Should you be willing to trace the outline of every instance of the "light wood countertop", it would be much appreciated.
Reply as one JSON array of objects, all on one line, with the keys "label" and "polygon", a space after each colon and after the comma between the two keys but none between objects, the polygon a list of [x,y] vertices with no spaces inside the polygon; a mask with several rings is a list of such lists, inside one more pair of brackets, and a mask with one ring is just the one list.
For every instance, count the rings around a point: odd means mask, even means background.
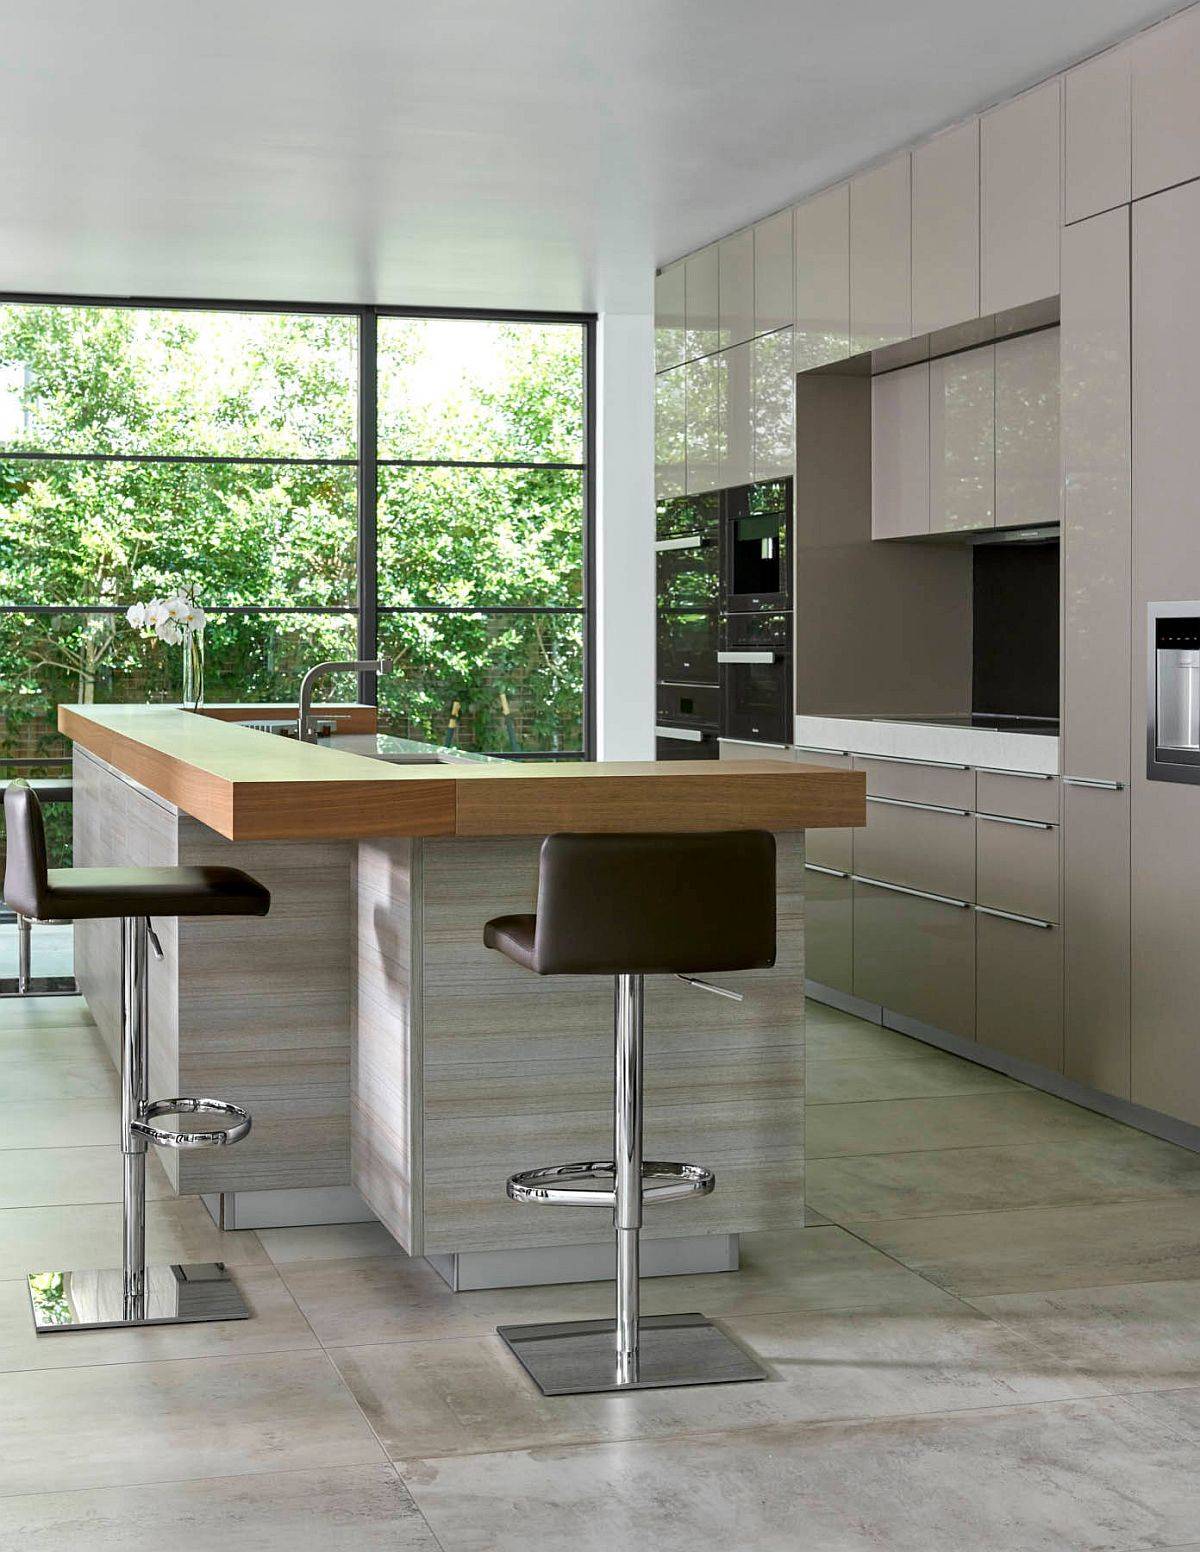
[{"label": "light wood countertop", "polygon": [[230,840],[347,839],[374,836],[516,836],[568,831],[587,832],[709,830],[753,827],[781,831],[865,825],[865,774],[776,761],[700,762],[509,762],[403,766],[290,740],[177,708],[154,705],[60,705],[59,730],[72,741]]}]

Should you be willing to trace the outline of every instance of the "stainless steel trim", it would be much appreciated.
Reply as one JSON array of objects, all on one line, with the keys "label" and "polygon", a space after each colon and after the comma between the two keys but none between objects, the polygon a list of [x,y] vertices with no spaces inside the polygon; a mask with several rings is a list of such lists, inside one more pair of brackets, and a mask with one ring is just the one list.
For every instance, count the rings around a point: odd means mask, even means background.
[{"label": "stainless steel trim", "polygon": [[976,772],[982,774],[994,774],[1000,776],[1009,776],[1021,779],[1028,779],[1050,781],[1056,779],[1054,773],[1046,773],[979,766],[975,766]]},{"label": "stainless steel trim", "polygon": [[799,751],[829,754],[847,757],[852,753],[848,750],[822,746],[816,746],[804,744],[796,744],[792,746]]},{"label": "stainless steel trim", "polygon": [[384,656],[374,660],[322,661],[308,670],[302,679],[298,698],[297,735],[300,741],[312,743],[317,742],[317,729],[312,718],[311,707],[314,687],[317,679],[330,673],[343,672],[386,674],[392,672],[393,660]]},{"label": "stainless steel trim", "polygon": [[1044,929],[1051,929],[1055,924],[1045,920],[1005,911],[976,904],[974,908],[978,913]]},{"label": "stainless steel trim", "polygon": [[977,811],[976,818],[982,820],[1002,824],[1047,831],[1055,829],[1056,825],[1050,822],[1038,821]]},{"label": "stainless steel trim", "polygon": [[778,743],[764,740],[740,739],[721,736],[719,742],[723,744],[734,744],[744,747],[777,749],[786,750],[793,746],[783,743]]},{"label": "stainless steel trim", "polygon": [[704,741],[705,733],[700,730],[689,728],[676,728],[660,725],[655,725],[655,737],[664,738],[670,738],[699,743]]},{"label": "stainless steel trim", "polygon": [[676,978],[695,989],[701,990],[739,1003],[744,1001],[744,994],[733,989],[722,987],[697,977],[681,973],[676,973]]},{"label": "stainless steel trim", "polygon": [[779,658],[779,654],[773,651],[727,650],[717,652],[717,660],[719,664],[743,665],[766,664],[775,664]]},{"label": "stainless steel trim", "polygon": [[659,553],[703,548],[703,541],[700,535],[691,535],[689,536],[656,541],[654,550]]},{"label": "stainless steel trim", "polygon": [[848,879],[851,875],[847,872],[827,867],[806,862],[804,865],[805,870],[814,871],[823,875],[844,879]]},{"label": "stainless steel trim", "polygon": [[856,758],[873,760],[891,763],[900,763],[935,768],[941,768],[968,771],[972,769],[970,765],[958,762],[952,762],[882,754],[873,754],[862,751],[853,751]]},{"label": "stainless steel trim", "polygon": [[1119,791],[1124,790],[1125,784],[1119,780],[1073,777],[1065,775],[1061,778],[1063,785],[1085,788]]},{"label": "stainless steel trim", "polygon": [[963,817],[969,816],[971,810],[960,807],[925,803],[869,794],[866,798],[866,802],[919,810],[942,813]]},{"label": "stainless steel trim", "polygon": [[864,876],[851,874],[852,881],[877,888],[952,906],[963,909],[969,908],[972,902],[895,884]]}]

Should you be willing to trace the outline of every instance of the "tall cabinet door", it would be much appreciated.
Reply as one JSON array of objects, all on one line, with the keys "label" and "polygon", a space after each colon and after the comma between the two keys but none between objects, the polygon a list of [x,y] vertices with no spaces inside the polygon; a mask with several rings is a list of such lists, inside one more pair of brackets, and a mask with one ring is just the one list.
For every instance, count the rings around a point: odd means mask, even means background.
[{"label": "tall cabinet door", "polygon": [[1200,525],[1195,514],[1200,475],[1200,294],[1195,275],[1196,254],[1200,249],[1200,183],[1191,182],[1133,205],[1132,276],[1133,479],[1133,684],[1132,862],[1133,866],[1132,1099],[1200,1125],[1200,1039],[1197,1034],[1200,981],[1197,929],[1200,922],[1200,787],[1146,779],[1144,756],[1147,702],[1146,607],[1149,601],[1194,600],[1200,593]]},{"label": "tall cabinet door", "polygon": [[906,152],[852,179],[850,186],[850,297],[852,354],[872,349],[911,337],[911,210],[910,155]]},{"label": "tall cabinet door", "polygon": [[916,336],[976,318],[979,313],[979,120],[973,119],[940,134],[915,149],[912,155],[912,331]]},{"label": "tall cabinet door", "polygon": [[753,479],[762,480],[792,475],[795,463],[793,345],[791,329],[782,329],[756,339],[750,344],[753,376]]},{"label": "tall cabinet door", "polygon": [[681,261],[662,270],[655,276],[655,371],[663,371],[678,365],[685,359],[685,266]]},{"label": "tall cabinet door", "polygon": [[793,212],[788,208],[758,223],[754,229],[754,335],[763,335],[791,325],[793,321]]},{"label": "tall cabinet door", "polygon": [[1063,232],[1061,316],[1061,404],[1063,619],[1062,736],[1065,977],[1065,1073],[1069,1077],[1124,1097],[1129,1095],[1130,1029],[1130,632],[1131,486],[1129,212],[1123,207],[1070,226]]},{"label": "tall cabinet door", "polygon": [[850,357],[850,223],[849,184],[842,184],[802,202],[794,210],[795,341],[794,346],[795,371],[800,372]]},{"label": "tall cabinet door", "polygon": [[752,344],[748,342],[719,353],[715,358],[718,384],[719,482],[721,487],[748,484],[754,476]]},{"label": "tall cabinet door", "polygon": [[1200,176],[1200,10],[1193,6],[1135,37],[1131,46],[1132,68],[1132,193],[1136,199]]},{"label": "tall cabinet door", "polygon": [[702,493],[718,487],[720,474],[718,356],[711,355],[690,362],[682,369],[686,376],[686,490],[688,494]]},{"label": "tall cabinet door", "polygon": [[1061,83],[1057,77],[982,116],[980,149],[981,163],[981,311],[986,315],[1052,296],[1059,291],[1059,243],[1061,220]]},{"label": "tall cabinet door", "polygon": [[685,494],[686,422],[686,402],[685,397],[686,367],[677,367],[655,375],[655,462],[656,498],[660,500]]}]

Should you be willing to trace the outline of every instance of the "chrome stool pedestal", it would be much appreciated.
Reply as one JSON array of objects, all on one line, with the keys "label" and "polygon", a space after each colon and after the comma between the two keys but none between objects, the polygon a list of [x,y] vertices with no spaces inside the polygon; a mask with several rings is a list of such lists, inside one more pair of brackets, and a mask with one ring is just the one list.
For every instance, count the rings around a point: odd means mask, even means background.
[{"label": "chrome stool pedestal", "polygon": [[[242,1140],[251,1130],[251,1117],[242,1107],[222,1101],[188,1097],[148,1100],[148,952],[151,945],[161,958],[157,939],[146,917],[126,917],[121,920],[122,970],[121,997],[122,1051],[120,1136],[123,1158],[123,1259],[120,1268],[40,1271],[28,1274],[27,1283],[35,1328],[39,1334],[247,1318],[251,1313],[222,1262],[146,1266],[146,1157],[150,1145],[177,1149],[228,1146]],[[179,1131],[152,1123],[172,1115],[214,1116],[223,1123],[219,1128],[200,1131]]]}]

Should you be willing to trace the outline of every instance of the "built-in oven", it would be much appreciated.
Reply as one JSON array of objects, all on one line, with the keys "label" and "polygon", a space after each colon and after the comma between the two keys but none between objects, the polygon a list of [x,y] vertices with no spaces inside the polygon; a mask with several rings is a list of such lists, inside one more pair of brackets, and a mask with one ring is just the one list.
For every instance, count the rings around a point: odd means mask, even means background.
[{"label": "built-in oven", "polygon": [[789,743],[792,708],[792,615],[763,613],[725,616],[718,658],[721,673],[722,735],[732,739],[780,744]]},{"label": "built-in oven", "polygon": [[791,535],[792,479],[785,478],[729,488],[723,494],[722,543],[722,609],[731,613],[784,611],[791,607]]},{"label": "built-in oven", "polygon": [[718,681],[717,647],[718,643],[718,617],[715,610],[662,610],[657,613],[657,680],[677,683],[717,685]]},{"label": "built-in oven", "polygon": [[715,759],[719,757],[720,690],[717,686],[670,684],[660,683],[656,691],[656,758],[661,759]]},{"label": "built-in oven", "polygon": [[656,541],[656,589],[658,610],[716,610],[718,594],[718,529],[714,522],[708,529],[692,534],[663,538]]}]

